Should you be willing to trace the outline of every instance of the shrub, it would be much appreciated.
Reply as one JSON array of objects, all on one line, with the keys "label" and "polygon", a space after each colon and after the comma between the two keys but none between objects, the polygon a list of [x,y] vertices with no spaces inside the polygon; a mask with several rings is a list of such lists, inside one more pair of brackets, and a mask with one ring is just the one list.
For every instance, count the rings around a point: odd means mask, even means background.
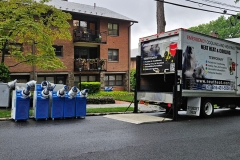
[{"label": "shrub", "polygon": [[[100,92],[101,83],[99,82],[82,82],[81,85],[81,89],[89,89],[89,94],[97,93]],[[80,89],[80,85],[79,83],[79,87]]]},{"label": "shrub", "polygon": [[115,100],[111,97],[88,97],[87,100],[87,104],[114,104],[115,102]]},{"label": "shrub", "polygon": [[115,100],[119,100],[131,102],[133,100],[134,94],[133,92],[121,91],[115,91],[109,92],[101,91],[99,92],[94,94],[90,94],[89,93],[88,98],[94,98],[99,97],[97,98],[111,97]]}]

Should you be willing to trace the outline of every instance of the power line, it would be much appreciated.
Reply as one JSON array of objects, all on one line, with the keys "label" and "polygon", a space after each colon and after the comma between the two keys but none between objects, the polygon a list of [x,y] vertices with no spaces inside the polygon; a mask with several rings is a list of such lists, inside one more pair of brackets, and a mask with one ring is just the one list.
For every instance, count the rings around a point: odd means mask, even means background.
[{"label": "power line", "polygon": [[193,3],[195,3],[207,6],[216,8],[221,9],[227,10],[235,12],[240,12],[240,11],[233,10],[219,7],[214,6],[206,4],[193,1],[189,0],[185,0]]},{"label": "power line", "polygon": [[224,3],[212,0],[201,0],[207,2],[208,3],[212,3],[220,5],[229,7],[234,8],[240,9],[240,7],[239,7],[232,5],[231,5]]},{"label": "power line", "polygon": [[186,8],[198,10],[203,11],[215,13],[228,15],[233,16],[237,16],[235,15],[224,12],[220,12],[214,11],[203,9],[192,7],[178,4],[165,1],[161,0],[156,0],[154,1],[159,1],[160,2],[169,4],[174,5],[181,7],[185,7]]}]

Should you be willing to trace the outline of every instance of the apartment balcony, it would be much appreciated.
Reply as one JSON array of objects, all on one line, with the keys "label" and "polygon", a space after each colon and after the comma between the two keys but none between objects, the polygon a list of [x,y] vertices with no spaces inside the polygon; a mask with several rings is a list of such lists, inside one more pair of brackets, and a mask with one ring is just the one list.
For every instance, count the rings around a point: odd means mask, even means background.
[{"label": "apartment balcony", "polygon": [[73,37],[73,41],[76,42],[82,42],[93,43],[106,44],[107,42],[107,31],[101,32],[100,32],[97,30],[84,30],[84,31],[80,29],[74,29],[73,34],[74,32]]},{"label": "apartment balcony", "polygon": [[80,71],[81,68],[81,72],[95,72],[106,71],[107,65],[107,60],[105,59],[98,59],[100,58],[92,59],[85,59],[77,58],[79,59],[74,59],[74,71],[76,72]]}]

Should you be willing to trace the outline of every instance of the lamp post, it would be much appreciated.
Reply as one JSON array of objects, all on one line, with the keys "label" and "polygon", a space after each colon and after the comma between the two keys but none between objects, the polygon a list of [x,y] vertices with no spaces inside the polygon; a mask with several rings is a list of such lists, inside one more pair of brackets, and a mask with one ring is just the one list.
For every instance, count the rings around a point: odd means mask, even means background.
[{"label": "lamp post", "polygon": [[99,80],[101,84],[101,74],[100,76],[101,71],[101,67],[98,67],[99,75]]},{"label": "lamp post", "polygon": [[79,78],[80,83],[79,88],[81,92],[81,72],[82,68],[80,66],[79,70],[79,74],[80,72],[79,76],[80,80]]}]

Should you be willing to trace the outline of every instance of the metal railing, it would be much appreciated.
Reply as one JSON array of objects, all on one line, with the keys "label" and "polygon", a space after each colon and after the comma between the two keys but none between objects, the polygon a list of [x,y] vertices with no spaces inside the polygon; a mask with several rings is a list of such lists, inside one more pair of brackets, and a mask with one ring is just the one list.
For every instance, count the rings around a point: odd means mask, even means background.
[{"label": "metal railing", "polygon": [[76,42],[82,42],[99,43],[106,43],[107,41],[107,31],[101,32],[97,30],[83,30],[79,28],[73,30],[73,41]]},{"label": "metal railing", "polygon": [[105,59],[96,58],[94,59],[87,59],[77,58],[79,59],[74,59],[74,71],[80,71],[81,68],[81,71],[106,71],[107,67],[107,60]]}]

